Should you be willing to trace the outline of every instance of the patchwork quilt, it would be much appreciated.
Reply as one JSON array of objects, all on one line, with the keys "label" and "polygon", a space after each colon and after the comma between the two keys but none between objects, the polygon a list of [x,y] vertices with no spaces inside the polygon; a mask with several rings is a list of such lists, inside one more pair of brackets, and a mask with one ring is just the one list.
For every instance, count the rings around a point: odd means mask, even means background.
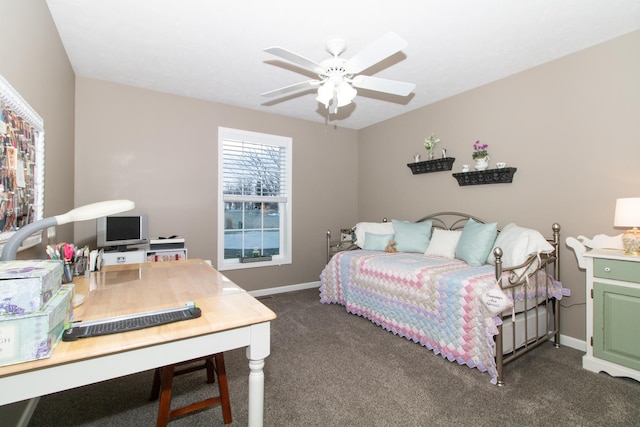
[{"label": "patchwork quilt", "polygon": [[[492,314],[482,302],[482,296],[488,292],[501,292],[496,282],[494,265],[472,267],[460,260],[409,253],[387,253],[376,251],[357,250],[337,253],[322,272],[320,294],[322,303],[333,303],[343,305],[348,312],[362,316],[387,330],[420,344],[447,359],[489,373],[494,384],[497,380],[497,372],[495,360],[494,336],[498,334],[499,317]],[[563,288],[559,282],[550,280],[550,294],[558,299],[562,298]],[[524,297],[524,291],[517,292],[516,299]],[[540,294],[547,293],[542,285]]]}]

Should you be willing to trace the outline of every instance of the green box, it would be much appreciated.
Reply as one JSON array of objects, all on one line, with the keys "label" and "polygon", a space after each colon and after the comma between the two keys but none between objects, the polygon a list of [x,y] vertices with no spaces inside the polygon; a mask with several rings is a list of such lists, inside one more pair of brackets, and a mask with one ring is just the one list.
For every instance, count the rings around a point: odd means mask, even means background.
[{"label": "green box", "polygon": [[66,324],[70,321],[73,309],[72,300],[74,292],[74,284],[63,285],[58,293],[52,297],[40,311],[34,313],[19,315],[6,315],[0,316],[0,366],[24,362],[49,357],[60,340]]}]

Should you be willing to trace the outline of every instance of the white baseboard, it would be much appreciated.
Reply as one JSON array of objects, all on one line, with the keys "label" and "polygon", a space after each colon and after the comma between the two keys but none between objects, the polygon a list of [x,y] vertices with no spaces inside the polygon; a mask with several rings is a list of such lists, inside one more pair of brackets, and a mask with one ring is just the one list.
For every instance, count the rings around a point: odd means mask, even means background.
[{"label": "white baseboard", "polygon": [[560,338],[560,345],[568,347],[584,352],[586,352],[586,341],[577,339],[569,336],[563,335],[561,333]]},{"label": "white baseboard", "polygon": [[[301,290],[315,288],[319,288],[321,282],[317,281],[318,282],[311,282],[293,285],[290,285],[272,288],[250,291],[248,293],[255,297],[259,297],[288,292]],[[572,337],[560,334],[561,346],[566,346],[581,351],[586,352],[586,342]]]},{"label": "white baseboard", "polygon": [[301,290],[313,288],[319,288],[321,282],[317,281],[318,282],[311,282],[293,285],[290,285],[272,288],[251,291],[247,292],[254,297],[259,297],[288,292]]}]

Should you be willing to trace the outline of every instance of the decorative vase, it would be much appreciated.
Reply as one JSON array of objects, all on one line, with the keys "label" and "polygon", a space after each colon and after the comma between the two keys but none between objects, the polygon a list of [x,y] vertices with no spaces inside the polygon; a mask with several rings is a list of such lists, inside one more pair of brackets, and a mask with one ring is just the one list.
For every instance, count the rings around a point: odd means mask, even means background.
[{"label": "decorative vase", "polygon": [[475,170],[480,171],[481,171],[485,170],[489,168],[489,160],[490,160],[488,156],[484,157],[475,159],[475,167],[474,165]]},{"label": "decorative vase", "polygon": [[433,160],[434,158],[433,150],[429,150],[428,153],[428,160]]}]

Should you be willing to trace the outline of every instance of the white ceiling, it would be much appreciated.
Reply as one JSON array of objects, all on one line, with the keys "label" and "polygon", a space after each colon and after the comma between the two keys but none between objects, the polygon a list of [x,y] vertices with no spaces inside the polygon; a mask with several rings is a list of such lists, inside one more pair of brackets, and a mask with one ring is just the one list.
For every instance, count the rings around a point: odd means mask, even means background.
[{"label": "white ceiling", "polygon": [[[355,129],[359,129],[630,32],[640,29],[640,0],[408,0],[327,0],[316,2],[297,0],[46,0],[76,76],[112,82]],[[262,51],[265,47],[280,46],[318,62],[330,56],[324,49],[326,40],[338,37],[347,41],[347,51],[341,56],[348,58],[391,30],[408,42],[408,46],[389,60],[362,73],[417,84],[414,93],[405,99],[361,90],[352,104],[331,115],[315,99],[316,93],[309,91],[275,100],[261,97],[261,93],[317,77]]]}]

